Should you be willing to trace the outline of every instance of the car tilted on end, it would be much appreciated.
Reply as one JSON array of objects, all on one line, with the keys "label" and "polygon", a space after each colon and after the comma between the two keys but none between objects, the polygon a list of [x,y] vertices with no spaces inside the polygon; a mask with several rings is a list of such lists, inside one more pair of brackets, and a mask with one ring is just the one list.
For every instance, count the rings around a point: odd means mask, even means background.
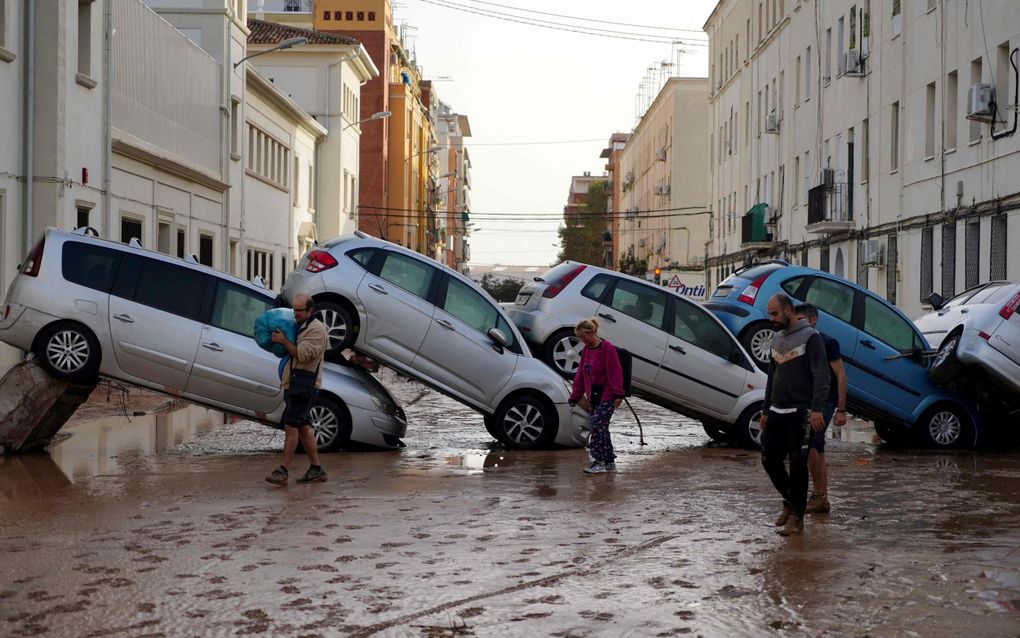
[{"label": "car tilted on end", "polygon": [[588,418],[583,411],[568,406],[569,389],[564,381],[529,353],[519,333],[498,303],[467,277],[420,254],[361,232],[329,240],[306,254],[286,280],[282,294],[287,301],[302,293],[311,295],[326,324],[332,349],[354,348],[480,412],[491,436],[510,446],[525,449],[550,445],[581,446],[587,441]]},{"label": "car tilted on end", "polygon": [[[279,358],[259,348],[252,337],[256,317],[276,305],[276,297],[265,289],[201,265],[120,243],[51,228],[46,231],[10,285],[0,317],[0,340],[21,349],[35,353],[42,367],[58,380],[89,381],[101,374],[277,426],[285,408],[278,373]],[[323,367],[323,384],[310,413],[319,449],[329,451],[353,441],[383,448],[399,447],[406,430],[406,417],[395,399],[376,379],[361,369],[326,363]]]},{"label": "car tilted on end", "polygon": [[599,334],[632,354],[632,390],[637,396],[700,421],[708,434],[716,440],[731,440],[754,447],[760,442],[759,416],[767,377],[753,365],[746,352],[720,321],[700,306],[668,289],[625,274],[567,260],[522,287],[508,312],[535,353],[564,378],[574,377],[582,346],[572,330],[579,320],[594,317],[599,321]]}]

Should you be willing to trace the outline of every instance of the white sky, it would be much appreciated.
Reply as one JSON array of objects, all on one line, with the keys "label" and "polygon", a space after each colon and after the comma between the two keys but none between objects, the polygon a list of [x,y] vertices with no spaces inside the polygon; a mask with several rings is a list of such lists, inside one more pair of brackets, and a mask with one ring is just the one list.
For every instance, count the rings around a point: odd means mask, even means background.
[{"label": "white sky", "polygon": [[[423,0],[395,0],[395,21],[416,27],[407,43],[416,51],[425,79],[451,75],[453,81],[435,81],[438,96],[456,112],[469,116],[473,137],[467,140],[472,161],[472,221],[476,224],[470,240],[472,263],[535,265],[552,264],[558,251],[557,229],[560,225],[572,175],[604,173],[605,160],[598,157],[613,132],[630,132],[635,125],[635,101],[648,67],[673,57],[671,44],[586,35],[525,25],[439,6]],[[637,25],[651,25],[700,31],[717,0],[552,0],[486,0],[493,3],[556,14]],[[618,31],[706,41],[704,34],[572,21],[547,15],[529,14],[471,0],[440,0],[487,12],[528,15],[536,19]],[[707,46],[689,46],[673,75],[707,76]],[[484,144],[598,139],[583,143],[516,146]]]}]

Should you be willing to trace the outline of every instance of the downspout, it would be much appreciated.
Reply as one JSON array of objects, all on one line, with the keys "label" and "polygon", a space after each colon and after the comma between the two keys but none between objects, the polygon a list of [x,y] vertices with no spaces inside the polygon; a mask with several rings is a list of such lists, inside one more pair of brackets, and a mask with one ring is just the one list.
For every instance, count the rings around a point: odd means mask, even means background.
[{"label": "downspout", "polygon": [[[231,274],[236,274],[230,270],[230,238],[231,232],[230,223],[231,193],[233,186],[230,179],[230,127],[233,123],[230,118],[229,102],[230,98],[230,76],[233,72],[232,63],[230,35],[232,16],[228,9],[226,23],[223,35],[222,76],[221,89],[221,102],[219,106],[221,114],[221,178],[229,185],[224,194],[224,226],[225,230],[223,239],[224,253],[224,264],[220,269]],[[244,222],[242,209],[239,230],[239,254],[244,254],[240,240],[243,235],[243,228]],[[239,188],[243,191],[243,177]],[[246,67],[241,66],[243,74]]]},{"label": "downspout", "polygon": [[102,199],[104,212],[107,217],[105,231],[106,237],[111,237],[115,222],[111,204],[112,168],[112,81],[113,54],[112,39],[114,34],[112,8],[113,0],[107,0],[104,4],[104,81],[103,104],[103,166],[104,166]]},{"label": "downspout", "polygon": [[26,57],[24,106],[25,113],[24,120],[24,135],[23,168],[25,183],[23,196],[24,208],[23,214],[24,232],[24,247],[23,254],[27,257],[32,250],[34,234],[33,228],[34,222],[33,208],[34,164],[34,119],[35,97],[34,85],[35,81],[35,2],[28,2],[24,4],[26,8],[25,21]]}]

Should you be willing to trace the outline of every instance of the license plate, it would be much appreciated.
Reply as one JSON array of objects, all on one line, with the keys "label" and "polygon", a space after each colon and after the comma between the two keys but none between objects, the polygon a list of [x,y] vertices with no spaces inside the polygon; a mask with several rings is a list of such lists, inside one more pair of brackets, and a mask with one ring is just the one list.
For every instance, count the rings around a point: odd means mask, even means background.
[{"label": "license plate", "polygon": [[527,293],[520,293],[517,297],[515,301],[515,305],[526,305],[529,300],[533,294],[529,292]]}]

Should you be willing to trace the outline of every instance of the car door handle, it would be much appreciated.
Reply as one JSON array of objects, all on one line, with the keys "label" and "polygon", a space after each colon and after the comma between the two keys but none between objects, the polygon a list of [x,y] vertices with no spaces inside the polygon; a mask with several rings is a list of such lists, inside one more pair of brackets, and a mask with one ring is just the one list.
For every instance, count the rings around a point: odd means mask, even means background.
[{"label": "car door handle", "polygon": [[606,313],[598,313],[598,316],[607,320],[615,323],[616,321],[615,317],[613,315]]},{"label": "car door handle", "polygon": [[678,352],[683,355],[686,355],[686,351],[680,346],[674,345],[670,345],[669,347],[670,349]]},{"label": "car door handle", "polygon": [[448,321],[444,319],[436,319],[435,322],[447,329],[451,330],[455,329],[454,325]]},{"label": "car door handle", "polygon": [[222,352],[223,348],[216,343],[203,343],[202,346],[210,350],[218,352]]},{"label": "car door handle", "polygon": [[383,286],[373,283],[368,286],[373,290],[381,294],[388,295],[387,290]]},{"label": "car door handle", "polygon": [[117,315],[113,315],[114,318],[120,321],[127,323],[132,323],[134,322],[133,318],[126,314],[119,314]]},{"label": "car door handle", "polygon": [[862,346],[874,350],[876,349],[875,345],[872,341],[868,340],[865,339],[860,342]]},{"label": "car door handle", "polygon": [[960,310],[961,314],[965,314],[969,312],[969,310],[965,308]]}]

